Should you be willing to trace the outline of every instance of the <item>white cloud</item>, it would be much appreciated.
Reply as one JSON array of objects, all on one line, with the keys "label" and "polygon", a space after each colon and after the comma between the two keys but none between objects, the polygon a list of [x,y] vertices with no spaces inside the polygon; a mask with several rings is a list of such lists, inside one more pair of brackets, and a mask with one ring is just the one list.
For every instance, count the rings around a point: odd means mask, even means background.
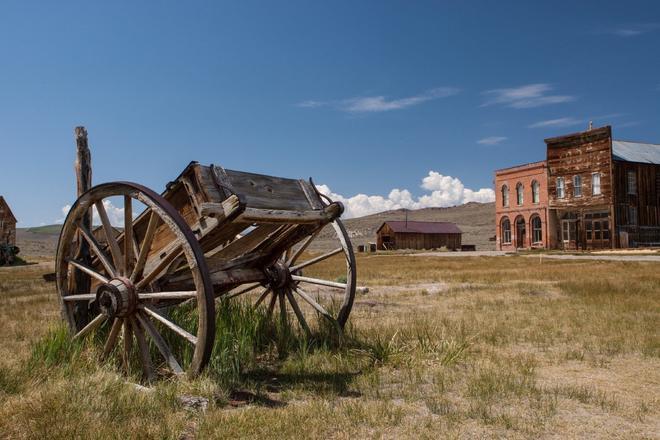
[{"label": "white cloud", "polygon": [[[102,202],[106,211],[111,224],[114,226],[123,227],[124,221],[124,207],[121,208],[114,206],[111,200],[106,199]],[[72,206],[68,204],[61,208],[62,216],[61,218],[55,220],[56,225],[64,222]],[[95,206],[93,209],[93,225],[100,225],[101,221]],[[135,212],[133,217],[136,217]]]},{"label": "white cloud", "polygon": [[606,32],[614,35],[625,38],[638,36],[647,33],[651,32],[660,28],[660,23],[639,23],[637,24],[632,24],[620,26],[611,30],[612,31]]},{"label": "white cloud", "polygon": [[296,105],[299,107],[306,108],[331,107],[349,113],[368,113],[381,112],[404,109],[429,101],[448,97],[459,93],[460,89],[449,87],[441,87],[428,90],[417,95],[396,99],[389,99],[382,95],[377,96],[357,97],[349,98],[337,101],[320,101],[310,100],[301,102]]},{"label": "white cloud", "polygon": [[540,121],[532,124],[527,127],[531,128],[536,128],[559,127],[568,127],[578,125],[584,122],[584,121],[571,117],[564,117],[555,119]]},{"label": "white cloud", "polygon": [[483,138],[477,141],[478,144],[485,145],[496,145],[508,139],[507,137],[503,136],[491,136],[489,137]]},{"label": "white cloud", "polygon": [[400,209],[419,209],[431,207],[445,207],[458,205],[470,202],[479,202],[484,203],[494,201],[495,197],[493,189],[487,188],[482,188],[476,191],[465,187],[463,183],[457,178],[443,175],[434,171],[429,171],[428,175],[423,178],[421,187],[429,192],[415,199],[407,189],[392,189],[387,197],[376,195],[357,194],[351,197],[347,197],[333,192],[327,185],[317,185],[318,190],[333,200],[343,202],[345,209],[344,218],[359,217],[389,210]]},{"label": "white cloud", "polygon": [[567,95],[547,95],[554,88],[548,84],[543,83],[525,85],[513,88],[508,88],[494,89],[483,92],[487,99],[481,106],[500,105],[518,109],[530,108],[573,101],[575,97]]}]

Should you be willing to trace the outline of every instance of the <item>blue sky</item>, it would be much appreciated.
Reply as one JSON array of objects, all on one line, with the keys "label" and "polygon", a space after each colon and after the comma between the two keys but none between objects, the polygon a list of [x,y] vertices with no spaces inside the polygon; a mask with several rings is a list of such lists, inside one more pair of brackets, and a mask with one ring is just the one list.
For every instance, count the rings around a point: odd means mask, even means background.
[{"label": "blue sky", "polygon": [[90,132],[95,183],[129,179],[160,190],[192,160],[238,169],[291,177],[310,177],[347,202],[354,216],[381,208],[444,205],[487,198],[494,169],[544,158],[544,138],[585,129],[589,118],[597,125],[612,123],[616,138],[660,142],[660,2],[528,2],[318,2],[314,1],[260,2],[53,2],[1,1],[0,14],[0,193],[6,197],[23,227],[62,219],[62,208],[75,200],[73,126],[85,125]]}]

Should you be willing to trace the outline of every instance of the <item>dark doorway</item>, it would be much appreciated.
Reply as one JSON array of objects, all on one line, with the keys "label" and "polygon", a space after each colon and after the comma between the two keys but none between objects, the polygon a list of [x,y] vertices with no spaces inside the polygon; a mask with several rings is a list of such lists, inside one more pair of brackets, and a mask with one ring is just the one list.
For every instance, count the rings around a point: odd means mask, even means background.
[{"label": "dark doorway", "polygon": [[526,241],[526,228],[525,221],[523,217],[516,218],[516,248],[524,248]]}]

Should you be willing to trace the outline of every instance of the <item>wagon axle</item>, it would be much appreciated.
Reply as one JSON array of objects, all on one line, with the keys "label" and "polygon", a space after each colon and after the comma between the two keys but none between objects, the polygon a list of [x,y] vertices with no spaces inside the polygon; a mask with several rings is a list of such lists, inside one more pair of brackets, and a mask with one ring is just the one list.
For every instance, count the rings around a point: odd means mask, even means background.
[{"label": "wagon axle", "polygon": [[124,277],[118,277],[111,280],[107,283],[101,284],[96,291],[96,301],[102,314],[109,318],[113,318],[118,317],[122,318],[132,314],[137,309],[138,297],[134,284],[128,279]]}]

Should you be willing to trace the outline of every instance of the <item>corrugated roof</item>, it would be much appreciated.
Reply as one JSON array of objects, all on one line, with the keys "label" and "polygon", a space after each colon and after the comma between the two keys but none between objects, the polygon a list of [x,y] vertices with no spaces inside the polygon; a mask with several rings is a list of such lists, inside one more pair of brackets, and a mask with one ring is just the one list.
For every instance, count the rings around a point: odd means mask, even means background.
[{"label": "corrugated roof", "polygon": [[434,222],[412,221],[388,221],[383,224],[387,224],[394,232],[401,233],[416,233],[439,234],[461,234],[462,232],[456,224],[448,222]]},{"label": "corrugated roof", "polygon": [[645,163],[660,164],[660,144],[655,144],[612,140],[612,151],[614,160]]}]

